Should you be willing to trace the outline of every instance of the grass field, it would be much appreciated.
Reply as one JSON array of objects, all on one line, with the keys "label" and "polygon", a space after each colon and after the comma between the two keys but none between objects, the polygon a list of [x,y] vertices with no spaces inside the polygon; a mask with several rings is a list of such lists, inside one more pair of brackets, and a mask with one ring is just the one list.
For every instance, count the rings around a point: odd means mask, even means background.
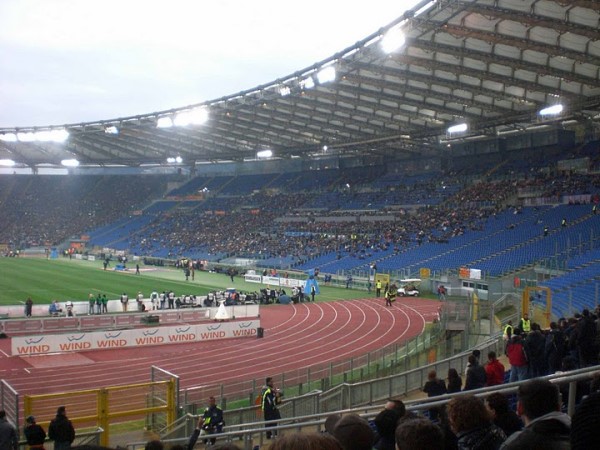
[{"label": "grass field", "polygon": [[[86,301],[90,292],[106,294],[109,299],[117,299],[125,291],[131,299],[140,290],[147,298],[152,291],[173,290],[176,295],[186,294],[205,295],[210,291],[233,287],[245,292],[257,291],[264,286],[254,283],[247,283],[240,277],[236,277],[233,284],[228,275],[205,272],[196,272],[194,281],[186,281],[181,269],[159,268],[153,266],[141,267],[142,275],[134,275],[135,270],[124,272],[111,270],[103,271],[101,261],[70,260],[66,259],[50,260],[39,258],[20,258],[0,258],[0,304],[5,305],[21,304],[30,296],[36,304],[50,303],[54,299],[61,301]],[[319,285],[322,293],[317,297],[317,301],[323,301],[356,298],[363,298],[369,294],[363,291]]]}]

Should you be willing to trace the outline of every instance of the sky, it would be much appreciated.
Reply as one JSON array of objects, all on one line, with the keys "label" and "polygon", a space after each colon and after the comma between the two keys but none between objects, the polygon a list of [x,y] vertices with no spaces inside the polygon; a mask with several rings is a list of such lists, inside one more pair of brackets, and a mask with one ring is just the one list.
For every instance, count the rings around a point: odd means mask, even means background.
[{"label": "sky", "polygon": [[112,119],[197,104],[264,84],[314,64],[350,46],[398,18],[419,0],[306,0],[293,2],[265,0],[0,0],[0,128],[55,125]]}]

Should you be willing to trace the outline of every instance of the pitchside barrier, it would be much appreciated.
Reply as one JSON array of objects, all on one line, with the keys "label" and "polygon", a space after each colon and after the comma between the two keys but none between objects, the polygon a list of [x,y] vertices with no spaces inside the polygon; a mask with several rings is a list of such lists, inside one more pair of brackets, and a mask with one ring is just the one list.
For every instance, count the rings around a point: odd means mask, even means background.
[{"label": "pitchside barrier", "polygon": [[50,421],[55,415],[58,406],[66,406],[67,415],[73,423],[78,435],[91,429],[96,431],[101,429],[100,445],[108,446],[110,439],[110,427],[123,422],[140,422],[140,428],[153,423],[173,423],[177,416],[177,391],[178,379],[173,376],[169,380],[110,387],[97,389],[40,395],[24,395],[24,416],[34,415],[38,424],[47,429]]}]

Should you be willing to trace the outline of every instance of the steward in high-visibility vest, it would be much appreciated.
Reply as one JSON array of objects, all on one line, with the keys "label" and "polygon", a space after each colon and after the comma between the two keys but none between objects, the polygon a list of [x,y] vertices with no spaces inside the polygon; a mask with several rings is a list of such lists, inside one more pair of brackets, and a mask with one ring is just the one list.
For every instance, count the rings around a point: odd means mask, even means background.
[{"label": "steward in high-visibility vest", "polygon": [[381,290],[382,286],[381,280],[378,280],[376,283],[376,297],[380,297],[381,294]]},{"label": "steward in high-visibility vest", "polygon": [[521,318],[520,322],[520,326],[521,330],[525,333],[527,333],[531,331],[531,322],[529,318],[528,317],[528,313],[524,313],[523,318]]},{"label": "steward in high-visibility vest", "polygon": [[507,324],[504,328],[503,332],[503,336],[506,340],[510,340],[511,336],[512,338],[513,330],[512,321],[509,320],[509,321]]},{"label": "steward in high-visibility vest", "polygon": [[[262,398],[261,407],[264,415],[265,427],[273,427],[277,426],[277,420],[282,419],[277,405],[281,402],[281,394],[278,389],[274,389],[273,379],[269,376],[266,380],[266,384],[263,388],[262,393]],[[271,439],[271,437],[277,435],[277,431],[267,431],[266,433],[267,439]]]}]

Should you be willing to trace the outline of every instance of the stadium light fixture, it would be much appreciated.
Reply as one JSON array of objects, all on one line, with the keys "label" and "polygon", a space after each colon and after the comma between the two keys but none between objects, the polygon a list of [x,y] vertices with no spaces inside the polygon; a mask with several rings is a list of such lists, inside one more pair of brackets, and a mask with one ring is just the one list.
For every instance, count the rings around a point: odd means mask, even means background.
[{"label": "stadium light fixture", "polygon": [[70,134],[64,129],[54,129],[50,130],[39,131],[34,133],[33,132],[35,141],[44,142],[54,142],[61,143],[67,140]]},{"label": "stadium light fixture", "polygon": [[308,77],[304,79],[299,82],[301,88],[304,89],[310,89],[314,88],[315,84],[314,80],[312,76],[308,76]]},{"label": "stadium light fixture", "polygon": [[14,161],[10,159],[0,159],[0,166],[7,167],[12,167],[16,164],[15,161]]},{"label": "stadium light fixture", "polygon": [[279,92],[282,97],[283,97],[287,96],[291,94],[291,90],[289,86],[280,86],[279,88]]},{"label": "stadium light fixture", "polygon": [[17,137],[18,141],[23,142],[34,142],[36,139],[35,134],[32,132],[19,132],[18,134],[17,132]]},{"label": "stadium light fixture", "polygon": [[119,129],[115,126],[107,126],[104,130],[105,133],[108,134],[116,135],[119,134]]},{"label": "stadium light fixture", "polygon": [[61,165],[62,165],[66,167],[78,167],[79,165],[79,161],[76,159],[65,159],[61,161]]},{"label": "stadium light fixture", "polygon": [[327,66],[320,70],[317,74],[317,79],[320,84],[323,84],[334,81],[336,78],[336,71],[334,66]]},{"label": "stadium light fixture", "polygon": [[268,149],[259,151],[256,153],[256,157],[259,158],[263,159],[265,158],[269,158],[273,156],[273,154],[272,150]]},{"label": "stadium light fixture", "polygon": [[540,110],[538,114],[541,116],[553,116],[560,115],[563,111],[564,108],[562,104],[557,104],[545,108]]},{"label": "stadium light fixture", "polygon": [[0,141],[11,142],[16,142],[18,139],[16,134],[14,133],[3,133],[5,134],[0,134]]},{"label": "stadium light fixture", "polygon": [[167,159],[167,163],[172,164],[178,164],[182,163],[183,159],[179,156],[175,157],[168,157]]},{"label": "stadium light fixture", "polygon": [[208,111],[204,108],[196,108],[196,109],[185,111],[178,113],[173,121],[173,125],[177,126],[200,125],[205,123],[208,119]]},{"label": "stadium light fixture", "polygon": [[386,53],[392,53],[402,47],[406,43],[406,38],[404,32],[398,27],[394,27],[387,32],[384,36],[381,41],[381,46],[382,50]]},{"label": "stadium light fixture", "polygon": [[158,118],[156,126],[158,128],[169,128],[173,126],[173,121],[171,117],[165,116],[166,117],[162,117]]},{"label": "stadium light fixture", "polygon": [[460,133],[465,132],[468,130],[468,126],[466,123],[462,123],[450,127],[447,129],[447,133],[450,134]]}]

